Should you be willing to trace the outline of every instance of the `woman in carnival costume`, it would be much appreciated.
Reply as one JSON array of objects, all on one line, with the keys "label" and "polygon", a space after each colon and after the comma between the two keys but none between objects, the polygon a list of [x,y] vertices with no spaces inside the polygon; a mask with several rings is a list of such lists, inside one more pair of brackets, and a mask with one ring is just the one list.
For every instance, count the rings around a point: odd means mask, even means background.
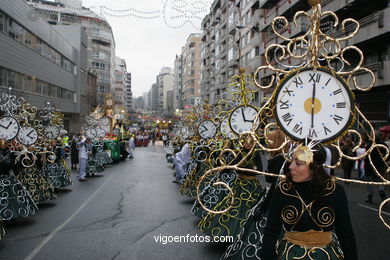
[{"label": "woman in carnival costume", "polygon": [[70,170],[68,169],[64,160],[64,156],[62,147],[58,144],[56,140],[52,139],[51,142],[51,150],[54,152],[55,158],[53,163],[46,161],[43,168],[43,174],[47,180],[51,183],[54,188],[64,188],[73,184],[70,175]]},{"label": "woman in carnival costume", "polygon": [[[232,236],[236,239],[249,215],[251,210],[264,194],[263,189],[256,175],[250,173],[245,171],[237,171],[237,178],[232,183],[231,187],[234,199],[232,205],[229,205],[228,201],[230,196],[225,197],[225,199],[216,205],[212,210],[215,211],[223,211],[230,207],[230,209],[223,213],[217,214],[209,212],[199,223],[200,230],[209,235],[214,236]],[[260,155],[260,150],[252,152],[240,167],[242,168],[263,170]],[[244,139],[242,152],[235,161],[240,162],[252,149],[255,144],[251,135],[245,135]]]},{"label": "woman in carnival costume", "polygon": [[[34,147],[30,146],[28,149],[31,154],[28,156],[34,156],[35,160],[34,164],[30,167],[24,167],[23,165],[20,165],[21,170],[17,177],[18,180],[22,183],[29,193],[36,204],[42,203],[48,200],[56,199],[56,195],[53,187],[46,179],[42,174],[43,162],[43,158],[40,154],[34,155]],[[22,158],[17,163],[22,164]]]},{"label": "woman in carnival costume", "polygon": [[[267,222],[266,213],[269,207],[272,197],[272,195],[275,189],[278,178],[266,176],[266,181],[272,184],[266,196],[262,197],[255,207],[251,210],[250,215],[243,228],[242,229],[238,238],[234,243],[230,245],[221,259],[238,260],[261,260],[262,241],[265,227]],[[285,160],[282,152],[280,150],[275,152],[270,152],[266,172],[270,173],[279,174],[285,164]],[[282,145],[285,139],[284,133],[280,130],[272,130],[267,135],[267,141],[268,139],[270,149],[276,149]]]},{"label": "woman in carnival costume", "polygon": [[[337,184],[335,179],[328,175],[324,170],[323,164],[326,158],[326,153],[321,145],[311,142],[306,145],[300,145],[293,154],[289,170],[285,171],[286,178],[280,182],[274,193],[267,217],[268,221],[265,230],[261,258],[265,260],[276,259],[335,259],[358,260],[354,233],[351,224],[346,195],[343,187]],[[283,229],[284,237],[278,240]]]},{"label": "woman in carnival costume", "polygon": [[[1,169],[0,176],[0,220],[14,220],[23,217],[27,217],[35,214],[37,207],[27,190],[24,187],[17,179],[15,175],[17,172],[17,166],[15,163],[15,155],[11,151],[8,146],[8,142],[4,139],[0,139],[0,161]],[[2,233],[1,229],[0,233]]]}]

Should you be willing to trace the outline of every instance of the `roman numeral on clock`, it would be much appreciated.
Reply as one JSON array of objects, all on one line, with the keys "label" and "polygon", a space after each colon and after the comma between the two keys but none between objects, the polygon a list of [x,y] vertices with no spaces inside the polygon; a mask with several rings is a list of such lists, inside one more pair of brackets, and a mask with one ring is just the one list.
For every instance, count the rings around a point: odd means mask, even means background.
[{"label": "roman numeral on clock", "polygon": [[290,101],[288,100],[284,102],[282,101],[280,101],[280,109],[288,109],[289,107],[288,102]]},{"label": "roman numeral on clock", "polygon": [[288,89],[287,87],[283,92],[283,93],[287,93],[290,97],[292,95],[290,94],[294,91]]},{"label": "roman numeral on clock", "polygon": [[346,102],[340,102],[336,104],[336,107],[339,108],[346,108]]},{"label": "roman numeral on clock", "polygon": [[334,91],[333,94],[334,95],[340,94],[342,91],[341,89],[338,89]]},{"label": "roman numeral on clock", "polygon": [[300,77],[296,77],[293,81],[294,84],[295,82],[296,86],[297,88],[298,86],[303,84],[303,82]]},{"label": "roman numeral on clock", "polygon": [[290,113],[286,113],[288,114],[284,114],[282,117],[282,118],[284,122],[288,122],[287,125],[288,127],[292,120],[292,117]]},{"label": "roman numeral on clock", "polygon": [[310,77],[309,82],[311,82],[311,81],[319,83],[321,78],[321,74],[315,73],[311,74],[310,72],[309,75]]},{"label": "roman numeral on clock", "polygon": [[309,131],[309,136],[310,138],[317,137],[318,137],[316,132],[315,129],[311,128]]},{"label": "roman numeral on clock", "polygon": [[340,123],[343,119],[343,117],[336,115],[334,115],[333,118],[338,125],[340,124]]},{"label": "roman numeral on clock", "polygon": [[325,126],[324,127],[325,135],[328,135],[328,133],[332,133],[330,132],[332,131]]},{"label": "roman numeral on clock", "polygon": [[302,135],[302,129],[303,129],[301,125],[297,124],[296,124],[293,129],[294,132],[297,133],[299,132],[300,135]]}]

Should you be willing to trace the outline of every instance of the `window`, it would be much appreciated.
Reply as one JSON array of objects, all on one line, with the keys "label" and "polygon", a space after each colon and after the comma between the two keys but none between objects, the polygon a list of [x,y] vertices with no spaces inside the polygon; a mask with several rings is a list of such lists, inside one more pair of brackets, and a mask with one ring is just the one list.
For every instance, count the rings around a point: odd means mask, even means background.
[{"label": "window", "polygon": [[0,32],[5,32],[6,26],[5,27],[6,23],[6,17],[4,13],[0,11]]}]

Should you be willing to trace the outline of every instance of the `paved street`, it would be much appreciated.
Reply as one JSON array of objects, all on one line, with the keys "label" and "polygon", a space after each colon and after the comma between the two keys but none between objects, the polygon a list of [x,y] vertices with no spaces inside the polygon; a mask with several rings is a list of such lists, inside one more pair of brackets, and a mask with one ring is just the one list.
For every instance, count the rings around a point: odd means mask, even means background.
[{"label": "paved street", "polygon": [[[0,259],[68,259],[170,259],[219,259],[227,245],[204,243],[171,243],[164,245],[155,242],[154,236],[165,235],[202,235],[196,226],[198,219],[190,213],[193,200],[180,195],[177,185],[172,183],[172,172],[165,160],[165,151],[162,146],[144,148],[136,148],[136,158],[109,167],[97,177],[91,177],[87,183],[74,182],[72,191],[61,191],[57,200],[41,205],[36,215],[13,224],[7,224],[5,237],[0,243]],[[359,249],[360,260],[386,260],[390,254],[390,231],[385,228],[378,218],[375,205],[371,206],[363,202],[365,198],[365,186],[351,184],[346,187],[350,202],[350,209]],[[390,223],[390,208],[386,206],[387,218]],[[76,175],[74,171],[71,176],[75,179]],[[378,202],[378,195],[374,198]]]}]

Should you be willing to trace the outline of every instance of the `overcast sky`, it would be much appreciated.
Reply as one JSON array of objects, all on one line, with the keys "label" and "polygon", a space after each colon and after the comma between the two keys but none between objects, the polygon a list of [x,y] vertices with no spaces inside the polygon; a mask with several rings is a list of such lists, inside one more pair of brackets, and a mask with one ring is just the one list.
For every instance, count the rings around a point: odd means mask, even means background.
[{"label": "overcast sky", "polygon": [[[162,15],[154,19],[144,19],[136,18],[132,16],[128,17],[118,18],[106,15],[105,17],[109,22],[113,30],[116,44],[116,55],[126,60],[127,66],[127,70],[132,73],[132,83],[133,97],[141,96],[145,92],[149,91],[151,85],[155,82],[156,76],[165,65],[173,68],[176,54],[180,54],[181,48],[185,43],[190,33],[201,32],[188,23],[178,29],[173,29],[167,26],[164,21]],[[143,11],[163,10],[166,1],[166,10],[171,9],[173,0],[87,0],[83,0],[83,6],[87,7],[98,6],[104,6],[114,9],[127,9],[132,8]],[[173,26],[178,26],[187,19],[182,18],[169,22]],[[207,4],[207,12],[201,15],[203,16],[209,12],[209,7],[212,0],[200,0]],[[192,19],[199,29],[201,21],[197,19]],[[181,0],[186,3],[195,2],[199,2],[199,0]],[[182,9],[190,8],[194,8],[189,4]]]}]

